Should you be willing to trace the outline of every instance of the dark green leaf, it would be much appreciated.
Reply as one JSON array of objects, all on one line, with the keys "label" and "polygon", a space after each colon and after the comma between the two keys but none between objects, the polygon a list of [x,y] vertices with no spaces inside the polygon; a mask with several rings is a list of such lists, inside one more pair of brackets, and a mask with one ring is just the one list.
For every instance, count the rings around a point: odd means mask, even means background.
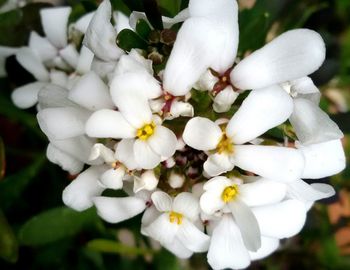
[{"label": "dark green leaf", "polygon": [[92,208],[83,212],[79,212],[65,207],[60,207],[42,213],[34,217],[25,223],[21,228],[19,232],[19,239],[22,244],[34,246],[47,244],[64,238],[71,237],[82,231],[85,228],[97,223],[99,220],[96,214],[96,210]]},{"label": "dark green leaf", "polygon": [[149,25],[145,20],[138,20],[136,26],[136,30],[137,34],[145,40],[148,40],[149,36],[149,35],[152,30]]},{"label": "dark green leaf", "polygon": [[156,29],[158,30],[162,30],[163,28],[162,15],[160,11],[156,0],[143,0],[144,10],[146,14],[147,18],[152,26]]},{"label": "dark green leaf", "polygon": [[157,0],[159,6],[162,11],[165,11],[164,15],[166,15],[172,17],[173,17],[179,13],[181,6],[181,0]]},{"label": "dark green leaf", "polygon": [[131,10],[129,11],[144,11],[142,1],[140,0],[122,0],[126,6]]},{"label": "dark green leaf", "polygon": [[4,259],[9,262],[13,263],[17,261],[18,255],[18,245],[17,240],[12,230],[12,229],[8,223],[6,218],[0,208],[0,257]]},{"label": "dark green leaf", "polygon": [[126,51],[130,51],[133,48],[146,49],[148,45],[143,39],[130,29],[124,29],[118,34],[117,41],[117,45],[121,48]]},{"label": "dark green leaf", "polygon": [[146,255],[152,253],[152,251],[144,248],[129,246],[123,244],[112,240],[100,239],[96,239],[89,242],[88,241],[87,248],[88,248],[95,251],[106,253],[110,253],[126,255]]},{"label": "dark green leaf", "polygon": [[18,173],[8,176],[4,180],[0,182],[0,204],[3,209],[7,209],[10,206],[17,200],[19,199],[22,193],[26,188],[30,182],[39,172],[41,168],[44,164],[46,160],[45,156],[39,156],[32,164],[25,168],[18,168]]}]

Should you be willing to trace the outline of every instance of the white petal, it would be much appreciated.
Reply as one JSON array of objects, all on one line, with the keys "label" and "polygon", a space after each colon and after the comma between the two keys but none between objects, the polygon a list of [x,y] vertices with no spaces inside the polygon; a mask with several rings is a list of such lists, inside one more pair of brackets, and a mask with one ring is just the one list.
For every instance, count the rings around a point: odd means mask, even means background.
[{"label": "white petal", "polygon": [[306,76],[295,80],[291,81],[291,94],[296,93],[297,97],[301,97],[307,99],[308,99],[318,105],[320,101],[321,95],[321,94],[319,90],[315,85],[311,79],[311,78]]},{"label": "white petal", "polygon": [[249,95],[243,102],[241,106],[231,119],[226,129],[227,133],[233,140],[234,144],[242,144],[256,138],[270,129],[281,124],[286,121],[293,111],[293,102],[291,97],[279,86],[273,86],[257,91],[252,91]]},{"label": "white petal", "polygon": [[82,106],[90,110],[94,111],[102,109],[112,109],[115,107],[113,103],[109,94],[109,89],[95,72],[90,72],[82,76],[69,93],[69,99]]},{"label": "white petal", "polygon": [[56,70],[51,70],[50,73],[50,82],[53,84],[55,84],[64,88],[67,86],[69,78],[68,77],[66,73],[62,71]]},{"label": "white petal", "polygon": [[203,189],[206,191],[217,191],[222,192],[224,188],[233,184],[233,181],[223,176],[217,176],[219,177],[215,177],[209,180],[204,184]]},{"label": "white petal", "polygon": [[177,223],[171,223],[169,219],[169,214],[167,213],[163,213],[165,214],[160,215],[156,220],[149,225],[145,227],[144,228],[143,230],[146,235],[149,236],[158,241],[162,244],[166,243],[171,244],[173,241],[178,230],[179,226]]},{"label": "white petal", "polygon": [[94,57],[91,64],[91,70],[95,72],[97,74],[103,79],[105,79],[109,80],[112,78],[114,69],[115,69],[116,63],[117,62],[111,61],[103,61],[96,57]]},{"label": "white petal", "polygon": [[78,107],[75,103],[68,99],[68,90],[57,85],[52,84],[48,84],[40,90],[38,96],[38,101],[40,105],[41,108],[45,108],[64,107]]},{"label": "white petal", "polygon": [[301,143],[305,145],[309,144],[325,142],[326,141],[339,139],[344,136],[340,129],[334,121],[330,119],[330,117],[315,104],[311,101],[303,98],[295,98],[294,101],[294,110],[289,120],[293,126],[297,136]]},{"label": "white petal", "polygon": [[174,100],[171,105],[170,112],[169,111],[170,116],[168,117],[166,118],[170,120],[181,116],[188,117],[193,117],[194,115],[194,109],[192,105],[190,104],[191,103]]},{"label": "white petal", "polygon": [[182,259],[186,259],[192,256],[193,252],[185,247],[176,236],[173,241],[174,242],[168,243],[163,243],[163,246],[178,257],[178,258]]},{"label": "white petal", "polygon": [[84,38],[83,44],[91,50],[99,58],[105,61],[113,61],[118,59],[123,53],[123,52],[116,44],[117,33],[110,21],[112,14],[112,10],[110,1],[104,0],[100,5],[94,15],[89,25]]},{"label": "white petal", "polygon": [[298,150],[290,148],[274,146],[246,145],[236,145],[234,151],[234,161],[236,166],[261,176],[273,180],[288,182],[300,178],[301,175],[304,168],[304,158]]},{"label": "white petal", "polygon": [[209,249],[207,256],[209,265],[215,270],[218,270],[227,268],[238,269],[243,269],[249,266],[250,262],[248,251],[244,245],[242,237],[239,229],[230,215],[225,215],[219,223],[215,228],[211,237],[211,241]]},{"label": "white petal", "polygon": [[239,93],[234,91],[232,87],[231,86],[227,86],[224,90],[221,91],[215,96],[213,106],[214,111],[220,113],[229,111],[232,105],[236,99],[239,95]]},{"label": "white petal", "polygon": [[277,204],[252,208],[252,210],[258,222],[260,229],[262,235],[279,239],[284,238],[291,237],[300,232],[300,231],[304,225],[306,218],[306,209],[304,203],[296,200],[287,200]]},{"label": "white petal", "polygon": [[88,13],[79,18],[74,24],[74,28],[81,32],[81,33],[85,34],[90,23],[95,13],[96,12],[91,12],[89,13]]},{"label": "white petal", "polygon": [[221,198],[221,195],[223,190],[222,190],[218,192],[212,192],[210,191],[203,193],[201,197],[200,198],[200,205],[201,209],[204,213],[208,215],[212,215],[218,211],[223,209],[224,208],[226,204],[224,202]]},{"label": "white petal", "polygon": [[136,193],[142,190],[148,190],[150,191],[155,190],[158,184],[159,180],[156,176],[153,170],[146,170],[146,171],[142,173],[140,177],[135,177],[134,175],[134,192]]},{"label": "white petal", "polygon": [[302,153],[305,159],[305,166],[304,170],[302,174],[302,178],[309,178],[314,179],[326,177],[333,175],[338,173],[344,169],[346,165],[346,160],[344,150],[342,144],[340,140],[333,140],[327,142],[305,146],[299,146],[299,149]]},{"label": "white petal", "polygon": [[152,194],[151,196],[153,204],[157,209],[158,211],[163,212],[167,212],[171,211],[172,207],[172,198],[166,193],[161,191],[157,191],[153,193]]},{"label": "white petal", "polygon": [[46,153],[46,155],[49,161],[60,166],[63,170],[67,171],[72,175],[78,174],[83,168],[84,167],[84,163],[68,154],[62,151],[53,145],[53,144],[49,143]]},{"label": "white petal", "polygon": [[76,72],[80,74],[84,74],[91,70],[92,63],[94,56],[93,52],[85,46],[83,44],[80,50],[80,53],[76,69]]},{"label": "white petal", "polygon": [[249,252],[249,253],[251,260],[256,260],[264,258],[268,256],[276,250],[279,246],[279,239],[261,236],[261,245],[260,249],[256,252]]},{"label": "white petal", "polygon": [[47,85],[47,83],[41,82],[35,82],[33,83],[27,84],[23,86],[17,88],[12,92],[11,97],[12,100],[14,104],[18,107],[22,109],[26,109],[31,107],[35,105],[38,101],[38,94],[41,89]]},{"label": "white petal", "polygon": [[157,210],[155,206],[152,205],[152,206],[146,208],[145,212],[143,214],[141,221],[141,231],[143,235],[144,233],[142,232],[144,227],[147,226],[157,219],[160,215],[161,213]]},{"label": "white petal", "polygon": [[93,204],[92,200],[94,196],[99,196],[102,192],[105,189],[98,184],[98,180],[101,174],[106,170],[106,166],[93,166],[83,172],[64,189],[62,196],[63,202],[68,206],[78,211],[82,211],[86,209],[91,207]]},{"label": "white petal", "polygon": [[215,85],[219,80],[219,78],[218,77],[213,75],[212,71],[208,69],[205,73],[201,75],[199,79],[194,86],[195,89],[201,91],[212,91]]},{"label": "white petal", "polygon": [[136,133],[135,129],[126,121],[120,112],[111,110],[104,109],[95,112],[91,115],[86,124],[85,130],[87,135],[91,137],[104,138],[131,138],[135,137]]},{"label": "white petal", "polygon": [[187,217],[190,221],[196,221],[199,217],[199,204],[198,200],[192,193],[186,192],[182,192],[176,196],[173,203],[173,207],[172,207],[174,211],[182,214]]},{"label": "white petal", "polygon": [[249,251],[257,251],[261,246],[261,240],[260,235],[261,237],[259,226],[257,221],[254,215],[249,207],[243,202],[238,199],[229,203],[228,205],[234,217],[236,223],[240,230],[244,243],[246,247]]},{"label": "white petal", "polygon": [[224,153],[221,154],[217,153],[215,154],[209,155],[203,166],[205,172],[210,176],[216,176],[228,171],[231,171],[234,167],[234,163],[231,162],[229,155],[228,155]]},{"label": "white petal", "polygon": [[30,48],[26,47],[22,47],[16,54],[16,58],[19,63],[38,80],[41,81],[49,81],[49,74],[45,67],[41,61]]},{"label": "white petal", "polygon": [[72,9],[71,7],[59,7],[55,8],[50,8],[40,9],[40,13],[43,29],[46,36],[50,41],[56,48],[64,48],[67,44],[67,39],[68,19]]},{"label": "white petal", "polygon": [[211,150],[215,149],[220,140],[221,136],[222,136],[222,132],[219,126],[210,120],[206,118],[200,117],[196,117],[188,121],[185,128],[183,135],[183,139],[187,145],[198,150],[202,150],[204,151]]},{"label": "white petal", "polygon": [[248,89],[263,88],[275,84],[296,79],[311,74],[319,68],[325,59],[325,45],[320,35],[314,31],[307,29],[296,29],[284,33],[272,41],[243,60],[235,67],[231,73],[231,81],[238,89]]},{"label": "white petal", "polygon": [[119,11],[114,11],[113,14],[113,18],[115,22],[115,28],[118,34],[121,30],[128,29],[132,30],[132,29],[129,24],[129,17],[127,16],[123,13]]},{"label": "white petal", "polygon": [[45,134],[51,138],[58,139],[65,139],[85,134],[85,123],[90,115],[83,110],[78,110],[80,109],[65,107],[67,108],[47,108],[40,111],[37,115],[37,119],[40,127]]},{"label": "white petal", "polygon": [[77,50],[73,44],[69,44],[68,46],[59,51],[59,53],[63,60],[75,69],[77,66],[79,59],[79,54]]},{"label": "white petal", "polygon": [[313,202],[322,199],[330,197],[334,195],[335,195],[335,191],[333,187],[327,184],[325,184],[319,183],[310,185],[305,182],[301,180],[296,180],[288,184],[288,194],[289,194],[291,198],[307,202]]},{"label": "white petal", "polygon": [[135,159],[137,163],[141,168],[146,169],[152,169],[156,167],[160,162],[161,160],[161,156],[155,153],[148,144],[148,143],[139,139],[137,139],[134,144],[134,148],[133,151]]},{"label": "white petal", "polygon": [[[152,61],[148,59],[145,59],[136,49],[132,49],[127,55],[122,55],[119,60],[114,71],[115,76],[116,75],[121,75],[127,73],[132,73],[145,72],[153,76],[153,72]],[[147,75],[140,75],[144,77],[143,79],[147,79]]]},{"label": "white petal", "polygon": [[169,129],[160,125],[157,125],[155,129],[154,133],[147,141],[152,150],[161,156],[167,158],[171,157],[175,152],[176,151],[177,139],[174,133]]},{"label": "white petal", "polygon": [[29,41],[29,47],[32,51],[36,53],[37,55],[41,60],[43,62],[50,60],[52,60],[57,54],[57,49],[50,43],[48,39],[40,36],[34,31],[33,30],[30,34]]},{"label": "white petal", "polygon": [[250,207],[276,203],[282,201],[286,195],[286,184],[277,182],[265,179],[262,179],[252,183],[248,183],[240,186],[239,190],[240,198],[242,201]]},{"label": "white petal", "polygon": [[120,198],[106,197],[96,197],[92,200],[97,209],[99,217],[100,216],[105,220],[110,223],[118,223],[131,218],[143,212],[146,206],[144,201],[136,197],[124,197]]},{"label": "white petal", "polygon": [[101,175],[100,180],[101,184],[107,188],[113,189],[118,190],[116,189],[121,189],[123,186],[123,178],[125,174],[125,169],[122,167],[117,168],[119,169],[110,169],[105,172]]},{"label": "white petal", "polygon": [[194,225],[188,220],[185,218],[183,218],[181,226],[179,226],[179,229],[177,233],[177,237],[184,246],[188,249],[195,252],[204,252],[208,250],[209,246],[210,240],[209,236],[205,234],[201,231]]},{"label": "white petal", "polygon": [[133,149],[135,140],[131,139],[124,139],[119,142],[117,146],[115,155],[117,159],[118,160],[122,163],[130,170],[132,170],[139,166],[138,165],[136,161],[133,153]]},{"label": "white petal", "polygon": [[111,149],[100,143],[96,143],[91,150],[89,160],[95,160],[99,158],[102,158],[104,162],[108,163],[112,163],[115,162],[114,153]]}]

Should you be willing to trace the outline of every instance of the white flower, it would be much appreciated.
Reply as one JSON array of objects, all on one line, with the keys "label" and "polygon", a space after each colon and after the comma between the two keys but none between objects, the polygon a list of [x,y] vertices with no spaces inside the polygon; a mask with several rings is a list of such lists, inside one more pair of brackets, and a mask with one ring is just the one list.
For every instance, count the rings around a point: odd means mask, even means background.
[{"label": "white flower", "polygon": [[287,93],[281,90],[278,85],[257,91],[252,91],[242,104],[240,108],[231,119],[223,131],[219,125],[205,118],[200,117],[196,117],[192,119],[187,123],[183,134],[183,138],[187,145],[199,150],[208,151],[215,150],[215,154],[210,152],[207,160],[204,164],[204,170],[210,176],[215,176],[227,171],[232,170],[235,165],[243,169],[267,178],[280,180],[291,181],[301,176],[304,164],[302,155],[295,149],[274,146],[244,145],[243,144],[252,140],[271,128],[284,122],[292,112],[293,104]]},{"label": "white flower", "polygon": [[152,194],[152,199],[153,203],[159,212],[161,212],[160,216],[147,226],[143,228],[143,233],[155,239],[172,252],[181,257],[189,257],[194,252],[203,252],[208,249],[209,241],[209,237],[199,230],[194,224],[199,218],[199,206],[198,201],[191,193],[183,192],[176,196],[173,201],[170,196],[165,193],[160,191],[157,191]]}]

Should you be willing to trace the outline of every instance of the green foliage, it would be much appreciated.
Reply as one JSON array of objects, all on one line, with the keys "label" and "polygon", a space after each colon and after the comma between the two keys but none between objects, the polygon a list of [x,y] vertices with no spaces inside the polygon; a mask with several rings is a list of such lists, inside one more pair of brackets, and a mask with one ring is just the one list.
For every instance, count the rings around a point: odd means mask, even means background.
[{"label": "green foliage", "polygon": [[145,40],[148,40],[150,34],[152,30],[149,25],[145,20],[138,20],[136,24],[136,31],[139,36]]},{"label": "green foliage", "polygon": [[149,255],[153,253],[153,250],[142,248],[130,246],[111,240],[101,239],[94,239],[87,243],[87,248],[97,252],[108,253],[126,255]]},{"label": "green foliage", "polygon": [[18,245],[17,240],[6,218],[0,208],[0,257],[7,261],[11,262],[12,263],[16,262],[18,258]]},{"label": "green foliage", "polygon": [[118,35],[117,40],[117,45],[121,48],[126,51],[130,51],[133,48],[146,49],[148,45],[145,40],[144,41],[141,37],[131,30],[127,29],[123,29]]}]

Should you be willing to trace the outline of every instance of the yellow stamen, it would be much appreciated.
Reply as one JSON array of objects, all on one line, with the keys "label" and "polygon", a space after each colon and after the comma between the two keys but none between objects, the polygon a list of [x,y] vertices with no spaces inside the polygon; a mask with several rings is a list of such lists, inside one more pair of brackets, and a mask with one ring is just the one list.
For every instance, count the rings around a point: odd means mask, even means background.
[{"label": "yellow stamen", "polygon": [[227,82],[228,80],[227,76],[224,76],[221,78],[222,82]]},{"label": "yellow stamen", "polygon": [[177,212],[171,211],[169,214],[169,221],[172,223],[177,223],[177,225],[181,225],[182,224],[183,216],[182,214]]},{"label": "yellow stamen", "polygon": [[153,135],[155,130],[156,126],[154,122],[150,122],[152,123],[146,124],[142,127],[137,130],[137,134],[136,134],[138,138],[142,140],[146,140]]},{"label": "yellow stamen", "polygon": [[227,136],[225,132],[224,132],[216,148],[217,148],[217,152],[220,154],[224,153],[228,154],[232,154],[233,153],[234,147],[231,139]]},{"label": "yellow stamen", "polygon": [[238,194],[238,185],[234,184],[234,185],[226,187],[222,193],[221,198],[225,203],[227,203],[235,199]]}]

